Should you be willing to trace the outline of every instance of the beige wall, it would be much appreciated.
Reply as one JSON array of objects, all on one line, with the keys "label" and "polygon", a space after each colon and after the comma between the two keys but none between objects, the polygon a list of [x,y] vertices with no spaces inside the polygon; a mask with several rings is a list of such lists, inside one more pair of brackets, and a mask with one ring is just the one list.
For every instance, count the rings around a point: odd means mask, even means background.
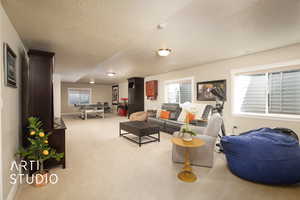
[{"label": "beige wall", "polygon": [[128,98],[128,82],[126,81],[124,82],[122,82],[118,84],[119,86],[119,102],[121,98]]},{"label": "beige wall", "polygon": [[[24,50],[24,47],[18,35],[10,21],[1,5],[0,6],[0,30],[1,38],[0,42],[1,44],[0,61],[1,93],[1,97],[3,104],[1,111],[1,121],[2,125],[1,130],[1,155],[3,177],[1,181],[3,185],[3,191],[0,193],[4,200],[9,196],[10,191],[12,191],[10,195],[12,195],[15,188],[16,187],[12,188],[12,185],[9,184],[10,166],[11,162],[15,159],[15,154],[18,148],[19,142],[19,138],[21,127],[21,109],[20,105],[21,91],[20,73],[21,65],[21,54]],[[17,78],[18,88],[5,87],[3,77],[4,77],[3,54],[3,50],[2,46],[3,42],[8,43],[17,56],[17,60],[16,64],[17,70]]]},{"label": "beige wall", "polygon": [[92,102],[90,103],[105,102],[109,102],[110,106],[111,105],[112,99],[112,86],[110,85],[90,84],[70,83],[64,83],[64,81],[61,85],[61,110],[62,114],[74,113],[78,112],[78,109],[73,106],[68,104],[68,88],[91,88],[92,90]]},{"label": "beige wall", "polygon": [[[227,97],[228,99],[225,105],[224,115],[227,132],[231,132],[233,126],[237,126],[238,128],[237,132],[241,132],[247,130],[262,127],[285,127],[293,129],[300,135],[300,121],[281,120],[261,119],[257,118],[241,117],[234,116],[231,111],[231,69],[237,69],[246,68],[254,66],[290,61],[296,59],[300,59],[300,44],[291,46],[263,52],[246,56],[197,66],[192,68],[146,77],[145,81],[150,80],[158,80],[159,85],[158,98],[156,101],[152,101],[145,99],[145,109],[158,108],[164,101],[164,81],[169,80],[178,79],[186,77],[194,77],[194,102],[199,103],[202,103],[196,100],[196,82],[214,80],[223,79],[227,79]],[[125,93],[125,91],[120,91],[120,93]]]}]

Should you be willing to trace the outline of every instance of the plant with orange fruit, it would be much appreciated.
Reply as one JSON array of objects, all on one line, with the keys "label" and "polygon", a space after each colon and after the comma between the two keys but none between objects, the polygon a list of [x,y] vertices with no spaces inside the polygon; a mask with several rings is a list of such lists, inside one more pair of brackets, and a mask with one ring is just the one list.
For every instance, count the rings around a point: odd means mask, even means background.
[{"label": "plant with orange fruit", "polygon": [[63,158],[64,154],[62,153],[56,153],[56,150],[50,147],[48,143],[48,138],[50,134],[51,133],[45,133],[43,129],[42,128],[43,124],[42,123],[38,118],[34,117],[30,117],[29,119],[28,117],[29,127],[28,125],[29,133],[27,139],[29,140],[30,144],[27,148],[20,148],[17,154],[19,155],[24,159],[30,160],[34,160],[38,162],[40,167],[38,171],[41,175],[45,173],[44,165],[44,161],[45,161],[51,158],[54,158],[59,161],[59,160]]}]

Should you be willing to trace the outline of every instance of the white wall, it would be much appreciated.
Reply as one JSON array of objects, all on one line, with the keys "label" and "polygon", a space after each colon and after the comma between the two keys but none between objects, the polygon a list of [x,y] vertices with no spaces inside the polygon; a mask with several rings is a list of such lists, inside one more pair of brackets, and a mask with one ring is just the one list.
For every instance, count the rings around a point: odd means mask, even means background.
[{"label": "white wall", "polygon": [[[18,35],[10,21],[7,16],[1,4],[0,9],[0,29],[1,37],[0,42],[1,44],[0,61],[1,93],[1,98],[3,102],[3,106],[1,110],[1,121],[2,125],[1,130],[1,142],[2,170],[3,176],[1,180],[3,191],[0,193],[3,199],[7,199],[9,195],[12,197],[16,187],[12,187],[9,183],[10,167],[11,162],[16,158],[14,156],[18,148],[19,144],[19,140],[21,133],[21,108],[20,104],[21,92],[21,76],[20,72],[21,68],[21,55],[24,51],[24,47]],[[3,42],[8,43],[12,50],[16,53],[17,57],[16,68],[17,66],[17,80],[18,88],[14,88],[6,87],[4,84],[3,48],[3,47],[2,48]],[[13,192],[10,194],[9,194],[11,190]]]},{"label": "white wall", "polygon": [[61,85],[61,110],[62,114],[69,114],[78,112],[78,109],[73,106],[68,104],[68,88],[91,88],[92,90],[92,102],[90,103],[105,102],[109,102],[110,106],[111,105],[112,99],[112,86],[110,85],[91,84],[71,83],[67,83],[63,82]]},{"label": "white wall", "polygon": [[295,45],[277,49],[250,55],[202,65],[187,69],[146,77],[144,81],[153,80],[158,80],[158,98],[156,101],[152,101],[145,99],[145,109],[158,108],[164,101],[164,81],[169,80],[178,79],[186,77],[194,77],[194,95],[195,93],[194,102],[199,103],[203,103],[196,100],[196,82],[205,81],[224,79],[227,79],[227,101],[225,105],[224,115],[227,132],[231,132],[233,126],[237,126],[239,132],[261,127],[283,127],[290,128],[297,132],[300,136],[300,122],[287,120],[260,119],[256,118],[239,117],[232,115],[231,110],[231,70],[236,69],[247,68],[253,66],[269,64],[289,61],[297,59],[300,59],[300,44]]},{"label": "white wall", "polygon": [[53,77],[53,99],[54,113],[54,117],[56,117],[60,118],[61,116],[61,76],[57,74],[54,74]]},{"label": "white wall", "polygon": [[119,86],[119,102],[121,102],[120,99],[123,98],[128,98],[128,81],[124,81],[126,82],[122,82],[118,84]]}]

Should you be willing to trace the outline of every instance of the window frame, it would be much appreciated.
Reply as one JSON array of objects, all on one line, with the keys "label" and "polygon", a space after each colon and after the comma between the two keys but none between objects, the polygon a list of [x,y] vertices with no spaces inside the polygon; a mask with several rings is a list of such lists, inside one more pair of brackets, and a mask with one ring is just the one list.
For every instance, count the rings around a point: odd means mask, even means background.
[{"label": "window frame", "polygon": [[92,100],[92,88],[68,88],[67,91],[68,105],[73,107],[74,105],[75,104],[70,104],[69,93],[70,90],[89,90],[89,94],[90,98],[89,99],[89,103],[87,104],[91,104]]},{"label": "window frame", "polygon": [[[292,121],[300,121],[300,115],[294,114],[283,114],[269,113],[269,108],[268,110],[269,104],[268,98],[269,92],[269,86],[267,86],[266,110],[266,112],[264,113],[258,113],[242,112],[238,110],[238,106],[236,103],[235,105],[237,92],[236,89],[236,80],[235,80],[238,75],[238,74],[247,73],[252,73],[254,74],[255,72],[260,73],[259,71],[265,71],[270,70],[269,72],[264,72],[267,78],[272,69],[281,68],[297,65],[300,65],[300,60],[293,60],[293,61],[278,63],[267,65],[263,65],[238,69],[231,70],[231,81],[232,85],[231,90],[231,112],[233,116],[240,117],[254,118],[265,119],[275,120]],[[283,69],[280,71],[289,71],[289,69]]]},{"label": "window frame", "polygon": [[[184,78],[176,79],[168,80],[164,81],[164,100],[167,104],[168,102],[168,93],[166,85],[172,83],[177,83],[181,81],[190,80],[191,80],[191,103],[195,102],[194,101],[194,89],[195,91],[194,84],[194,77],[186,77]],[[183,103],[177,103],[181,105]]]}]

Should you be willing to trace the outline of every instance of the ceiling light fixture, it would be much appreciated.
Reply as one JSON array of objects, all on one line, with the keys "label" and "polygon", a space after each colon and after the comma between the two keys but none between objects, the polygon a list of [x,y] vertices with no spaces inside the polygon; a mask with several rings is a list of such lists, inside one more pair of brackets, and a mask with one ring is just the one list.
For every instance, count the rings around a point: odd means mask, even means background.
[{"label": "ceiling light fixture", "polygon": [[168,48],[162,49],[164,48],[160,49],[157,51],[158,55],[164,57],[168,56],[171,52],[172,50]]},{"label": "ceiling light fixture", "polygon": [[89,83],[91,84],[95,84],[95,80],[94,79],[90,79]]},{"label": "ceiling light fixture", "polygon": [[107,75],[108,76],[112,77],[116,75],[116,73],[112,72],[108,72]]}]

